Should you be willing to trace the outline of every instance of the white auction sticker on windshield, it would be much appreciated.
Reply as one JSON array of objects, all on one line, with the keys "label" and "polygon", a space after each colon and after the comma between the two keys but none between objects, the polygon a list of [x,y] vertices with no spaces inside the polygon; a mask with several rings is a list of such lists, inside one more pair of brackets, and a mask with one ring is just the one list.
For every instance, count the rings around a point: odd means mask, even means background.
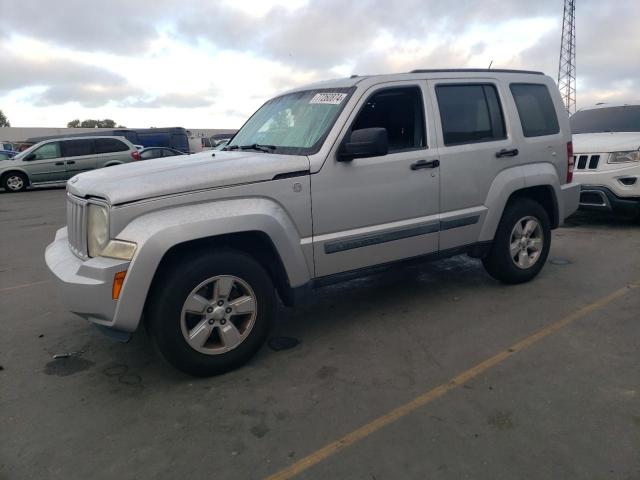
[{"label": "white auction sticker on windshield", "polygon": [[322,104],[339,105],[348,95],[344,93],[337,93],[325,92],[323,93],[318,93],[310,100],[309,104]]}]

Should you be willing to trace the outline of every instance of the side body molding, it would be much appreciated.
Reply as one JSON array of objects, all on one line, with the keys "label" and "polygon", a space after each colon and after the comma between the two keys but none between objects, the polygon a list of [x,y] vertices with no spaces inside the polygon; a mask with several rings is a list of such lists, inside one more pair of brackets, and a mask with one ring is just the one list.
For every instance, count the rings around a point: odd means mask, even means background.
[{"label": "side body molding", "polygon": [[153,277],[164,255],[171,247],[188,241],[232,233],[251,232],[262,232],[270,238],[281,259],[291,287],[297,287],[310,281],[311,275],[301,248],[300,236],[293,222],[286,213],[276,202],[263,198],[245,198],[215,201],[155,211],[137,218],[129,224],[116,236],[120,239],[136,242],[138,246],[130,266],[114,316],[118,328],[128,331],[134,331],[137,327],[142,315],[145,302]]},{"label": "side body molding", "polygon": [[[558,212],[564,212],[563,205],[559,204],[562,200],[557,170],[551,163],[535,163],[506,169],[500,172],[493,181],[484,204],[488,207],[488,212],[480,234],[479,241],[489,241],[493,239],[507,202],[512,194],[517,191],[525,188],[537,186],[550,186],[553,190],[555,203]],[[561,223],[563,218],[559,218]]]}]

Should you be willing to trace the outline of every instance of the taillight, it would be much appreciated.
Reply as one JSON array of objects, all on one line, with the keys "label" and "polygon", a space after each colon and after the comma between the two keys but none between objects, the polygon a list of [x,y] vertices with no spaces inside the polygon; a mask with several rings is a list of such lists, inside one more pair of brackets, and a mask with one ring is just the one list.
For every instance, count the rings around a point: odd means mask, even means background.
[{"label": "taillight", "polygon": [[136,150],[131,153],[131,156],[134,161],[137,161],[141,159],[139,152]]},{"label": "taillight", "polygon": [[567,166],[566,183],[571,183],[573,179],[574,168],[575,160],[573,152],[573,146],[572,142],[567,142]]}]

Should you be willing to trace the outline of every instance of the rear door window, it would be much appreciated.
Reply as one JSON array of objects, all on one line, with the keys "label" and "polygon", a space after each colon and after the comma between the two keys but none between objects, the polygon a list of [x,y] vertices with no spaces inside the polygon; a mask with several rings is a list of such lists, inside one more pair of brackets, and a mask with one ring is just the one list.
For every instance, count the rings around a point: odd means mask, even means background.
[{"label": "rear door window", "polygon": [[116,138],[100,138],[95,140],[96,148],[96,153],[112,153],[117,152],[128,151],[129,147],[125,143],[120,140]]},{"label": "rear door window", "polygon": [[67,140],[61,142],[62,146],[62,155],[65,157],[73,157],[91,155],[95,154],[94,139],[79,139],[77,140]]},{"label": "rear door window", "polygon": [[559,124],[555,108],[547,87],[541,84],[511,83],[510,89],[514,98],[525,137],[534,137],[550,135],[559,133]]},{"label": "rear door window", "polygon": [[440,113],[444,144],[448,146],[500,140],[507,138],[503,114],[500,104],[499,97],[495,86],[491,84],[448,84],[436,86],[436,94]]}]

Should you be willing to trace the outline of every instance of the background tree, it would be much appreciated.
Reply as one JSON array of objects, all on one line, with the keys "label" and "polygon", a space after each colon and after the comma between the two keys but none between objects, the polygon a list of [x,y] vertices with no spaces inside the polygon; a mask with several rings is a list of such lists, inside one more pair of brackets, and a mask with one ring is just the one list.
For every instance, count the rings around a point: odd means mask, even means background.
[{"label": "background tree", "polygon": [[0,109],[0,127],[9,127],[11,126],[9,121],[8,119]]},{"label": "background tree", "polygon": [[[111,119],[95,120],[97,119],[87,119],[80,121],[79,119],[75,119],[67,123],[67,128],[116,128],[116,122]],[[122,125],[118,125],[117,128],[127,128]]]}]

